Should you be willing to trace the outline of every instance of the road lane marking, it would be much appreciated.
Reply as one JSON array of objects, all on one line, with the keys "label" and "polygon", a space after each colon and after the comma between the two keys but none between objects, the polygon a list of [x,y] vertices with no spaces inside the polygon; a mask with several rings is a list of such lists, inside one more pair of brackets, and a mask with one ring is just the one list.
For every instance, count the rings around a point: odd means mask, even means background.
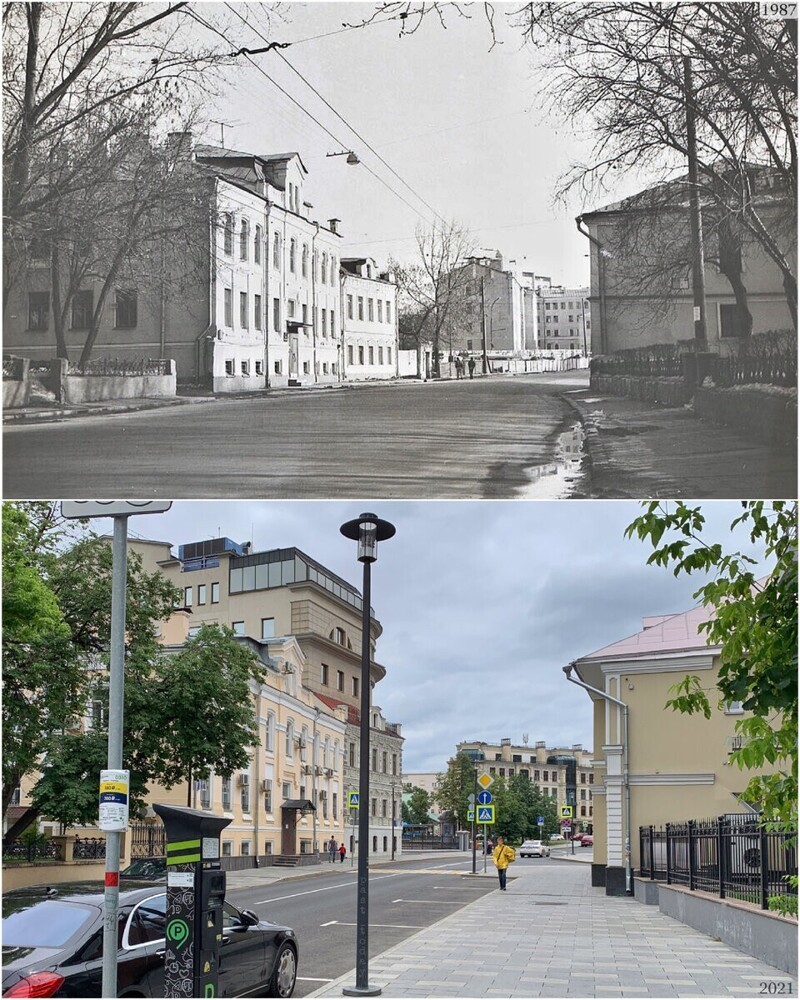
[{"label": "road lane marking", "polygon": [[[254,906],[265,905],[269,903],[298,897],[306,895],[343,887],[350,887],[356,884],[353,880],[346,883],[338,883],[334,885],[292,894],[281,897],[275,897],[261,901],[250,904]],[[395,875],[376,876],[372,881],[396,877]]]},{"label": "road lane marking", "polygon": [[461,906],[465,905],[463,900],[456,901],[436,900],[423,900],[401,899],[396,899],[391,901],[394,903],[404,902],[425,904],[430,903],[438,903],[446,905],[452,905]]},{"label": "road lane marking", "polygon": [[[426,929],[426,925],[404,925],[382,924],[376,924],[369,921],[369,928],[377,927],[384,928],[409,929]],[[337,924],[341,926],[349,926],[356,927],[359,925],[354,922],[332,921],[328,923],[320,925],[322,927],[329,926],[332,924]]]},{"label": "road lane marking", "polygon": [[297,976],[296,981],[314,982],[325,983],[329,983],[334,980],[327,978],[323,978],[305,977]]}]

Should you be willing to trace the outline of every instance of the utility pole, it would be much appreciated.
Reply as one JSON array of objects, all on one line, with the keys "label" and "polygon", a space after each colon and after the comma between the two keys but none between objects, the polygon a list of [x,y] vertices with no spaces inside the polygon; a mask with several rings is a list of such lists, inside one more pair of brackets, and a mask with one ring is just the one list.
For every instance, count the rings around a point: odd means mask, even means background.
[{"label": "utility pole", "polygon": [[486,347],[486,321],[485,298],[485,280],[483,276],[481,278],[481,292],[482,314],[482,369],[484,376],[488,369]]},{"label": "utility pole", "polygon": [[697,146],[695,108],[691,64],[691,56],[683,56],[684,74],[684,92],[686,119],[689,186],[690,225],[692,247],[693,297],[694,336],[697,348],[702,349],[705,345],[707,338],[706,295],[705,284],[704,244],[698,181]]}]

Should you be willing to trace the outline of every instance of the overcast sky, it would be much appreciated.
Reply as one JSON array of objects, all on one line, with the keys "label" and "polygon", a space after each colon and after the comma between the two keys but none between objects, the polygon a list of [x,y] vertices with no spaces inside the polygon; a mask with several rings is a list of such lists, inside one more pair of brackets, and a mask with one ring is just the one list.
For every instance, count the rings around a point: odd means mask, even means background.
[{"label": "overcast sky", "polygon": [[[503,255],[567,285],[588,283],[587,242],[577,231],[574,218],[581,209],[599,206],[591,200],[553,207],[554,183],[573,161],[588,159],[590,142],[545,113],[541,98],[543,70],[535,65],[538,56],[505,17],[520,4],[495,3],[497,40],[495,47],[481,4],[473,4],[468,19],[448,11],[444,27],[435,14],[428,16],[416,33],[399,37],[400,20],[386,20],[349,31],[342,26],[363,23],[377,7],[373,3],[284,3],[265,29],[267,4],[258,19],[265,38],[291,46],[245,59],[226,72],[229,85],[206,111],[207,118],[224,122],[226,146],[260,153],[298,151],[309,171],[306,193],[316,219],[341,218],[342,256],[370,255],[384,263],[390,253],[402,259],[413,252],[415,227],[434,212],[470,228],[477,248],[499,249]],[[201,16],[212,17],[235,48],[264,46],[265,40],[222,5],[192,4]],[[608,203],[645,185],[645,178],[627,173],[599,203]],[[296,69],[414,191],[409,190],[289,67]],[[354,149],[364,165],[348,166],[344,157],[328,158],[326,153]],[[219,143],[222,128],[214,123],[203,138]],[[368,166],[411,205],[405,204],[367,170]],[[204,39],[225,48],[224,39],[205,30]],[[291,98],[314,116],[316,124]],[[236,8],[247,16],[247,4]]]},{"label": "overcast sky", "polygon": [[[361,590],[361,566],[356,560],[356,545],[339,534],[339,526],[367,509],[397,525],[396,538],[381,544],[372,576],[372,604],[384,630],[376,652],[388,675],[375,689],[375,700],[389,721],[403,724],[405,771],[442,771],[459,740],[520,741],[526,732],[531,744],[592,746],[590,699],[583,691],[565,681],[561,668],[568,662],[640,630],[642,616],[681,612],[695,605],[692,595],[703,579],[674,577],[670,571],[644,565],[650,550],[641,542],[623,538],[625,526],[641,511],[639,503],[624,501],[499,502],[176,501],[168,514],[131,517],[129,533],[178,544],[220,536],[254,543],[255,551],[295,545]],[[738,503],[719,501],[703,504],[712,539],[732,545],[729,525],[741,510]],[[748,539],[740,531],[736,546],[750,552]],[[95,521],[95,530],[108,531],[110,521]]]}]

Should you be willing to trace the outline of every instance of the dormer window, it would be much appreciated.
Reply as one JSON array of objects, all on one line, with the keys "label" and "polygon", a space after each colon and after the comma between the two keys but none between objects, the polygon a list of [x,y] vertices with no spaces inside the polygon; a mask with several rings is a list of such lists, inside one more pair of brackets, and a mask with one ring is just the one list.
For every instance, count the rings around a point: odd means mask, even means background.
[{"label": "dormer window", "polygon": [[372,273],[372,265],[369,263],[367,263],[366,268],[367,276],[368,278],[372,278],[373,274]]}]

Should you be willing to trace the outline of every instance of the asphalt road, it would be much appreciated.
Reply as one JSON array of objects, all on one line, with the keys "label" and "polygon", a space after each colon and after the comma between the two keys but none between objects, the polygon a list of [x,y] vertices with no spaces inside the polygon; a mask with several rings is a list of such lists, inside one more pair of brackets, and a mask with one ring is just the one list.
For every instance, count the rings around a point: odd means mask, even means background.
[{"label": "asphalt road", "polygon": [[[295,996],[301,997],[355,968],[357,871],[348,858],[344,864],[334,862],[327,871],[312,878],[290,879],[262,886],[228,891],[228,898],[237,906],[252,909],[263,918],[290,925],[297,933],[300,946],[300,958]],[[373,957],[449,915],[485,893],[497,889],[495,878],[474,880],[462,878],[460,874],[465,868],[465,855],[459,855],[457,859],[416,860],[374,867],[370,873],[369,906],[369,954]],[[552,863],[538,859],[525,859],[524,864]]]},{"label": "asphalt road", "polygon": [[561,498],[575,489],[556,459],[561,433],[568,436],[577,419],[561,394],[588,383],[587,372],[424,383],[400,383],[331,390],[303,390],[250,398],[207,400],[170,408],[100,416],[77,416],[54,423],[13,425],[4,428],[3,494],[6,498],[79,499],[107,496],[138,498]]}]

